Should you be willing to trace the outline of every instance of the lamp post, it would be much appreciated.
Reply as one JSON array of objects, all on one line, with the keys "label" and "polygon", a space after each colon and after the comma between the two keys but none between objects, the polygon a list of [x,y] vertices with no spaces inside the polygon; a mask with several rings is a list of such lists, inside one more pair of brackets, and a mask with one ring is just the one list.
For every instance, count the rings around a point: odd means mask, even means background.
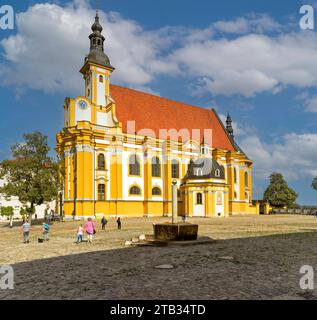
[{"label": "lamp post", "polygon": [[177,182],[178,181],[174,180],[172,182],[172,224],[177,223],[178,209],[178,203],[177,186]]}]

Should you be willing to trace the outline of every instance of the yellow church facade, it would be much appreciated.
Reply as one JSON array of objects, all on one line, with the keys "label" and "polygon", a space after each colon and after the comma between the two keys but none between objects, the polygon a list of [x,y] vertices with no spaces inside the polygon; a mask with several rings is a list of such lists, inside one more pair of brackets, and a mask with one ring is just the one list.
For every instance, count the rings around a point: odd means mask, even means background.
[{"label": "yellow church facade", "polygon": [[81,70],[85,84],[85,91],[83,95],[72,99],[66,97],[64,105],[64,127],[57,135],[57,151],[61,160],[60,174],[63,184],[62,202],[65,218],[78,218],[108,216],[129,216],[134,217],[167,216],[172,213],[172,183],[176,181],[178,188],[178,207],[179,215],[185,214],[192,217],[224,217],[237,214],[259,214],[259,206],[252,206],[252,162],[234,141],[232,122],[229,114],[225,127],[214,109],[205,109],[138,91],[110,84],[110,78],[114,68],[104,50],[104,38],[97,13],[90,37],[90,51]]}]

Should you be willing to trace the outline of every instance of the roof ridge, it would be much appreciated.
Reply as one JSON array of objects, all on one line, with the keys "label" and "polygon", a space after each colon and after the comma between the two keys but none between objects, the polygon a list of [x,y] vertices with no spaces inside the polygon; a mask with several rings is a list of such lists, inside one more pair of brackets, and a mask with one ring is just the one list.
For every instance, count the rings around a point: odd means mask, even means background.
[{"label": "roof ridge", "polygon": [[194,108],[196,108],[204,110],[211,112],[213,110],[210,110],[207,106],[206,108],[199,106],[198,106],[181,101],[156,95],[152,93],[145,92],[140,90],[127,87],[114,84],[111,84],[110,87],[113,86],[128,90],[133,91],[137,93],[139,93],[157,98],[164,100],[171,101],[169,102],[174,102],[188,106]]}]

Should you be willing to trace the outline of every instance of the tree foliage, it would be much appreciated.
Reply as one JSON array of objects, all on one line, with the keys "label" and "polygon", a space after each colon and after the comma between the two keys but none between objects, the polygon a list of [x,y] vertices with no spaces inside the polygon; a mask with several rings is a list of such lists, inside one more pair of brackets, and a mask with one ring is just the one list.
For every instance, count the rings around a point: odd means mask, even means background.
[{"label": "tree foliage", "polygon": [[6,197],[17,196],[21,202],[25,205],[30,217],[34,211],[35,206],[51,201],[56,197],[57,191],[57,165],[52,158],[48,156],[49,149],[47,137],[38,132],[24,135],[24,142],[16,144],[11,147],[12,159],[1,161],[0,178],[5,176],[6,182],[0,189],[0,193],[4,194]]},{"label": "tree foliage", "polygon": [[270,183],[266,190],[264,194],[264,200],[269,202],[271,206],[278,207],[284,207],[293,208],[296,204],[296,200],[298,196],[296,192],[288,186],[288,185],[282,174],[278,173],[273,173],[270,177]]},{"label": "tree foliage", "polygon": [[14,212],[14,210],[12,206],[4,206],[0,208],[0,215],[5,217],[10,218],[13,216]]},{"label": "tree foliage", "polygon": [[312,182],[312,189],[313,187],[316,191],[317,189],[317,177],[315,177]]}]

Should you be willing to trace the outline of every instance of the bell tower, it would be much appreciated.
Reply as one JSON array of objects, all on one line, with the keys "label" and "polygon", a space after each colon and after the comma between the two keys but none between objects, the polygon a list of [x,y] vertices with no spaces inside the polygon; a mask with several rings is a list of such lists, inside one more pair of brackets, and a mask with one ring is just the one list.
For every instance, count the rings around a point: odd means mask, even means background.
[{"label": "bell tower", "polygon": [[85,95],[92,103],[103,107],[109,105],[109,95],[110,77],[115,68],[111,65],[109,57],[105,54],[104,50],[104,46],[105,38],[102,34],[103,28],[99,21],[98,9],[96,12],[95,21],[91,28],[92,32],[89,36],[90,42],[90,52],[85,58],[84,64],[80,71],[82,74],[85,81]]}]

